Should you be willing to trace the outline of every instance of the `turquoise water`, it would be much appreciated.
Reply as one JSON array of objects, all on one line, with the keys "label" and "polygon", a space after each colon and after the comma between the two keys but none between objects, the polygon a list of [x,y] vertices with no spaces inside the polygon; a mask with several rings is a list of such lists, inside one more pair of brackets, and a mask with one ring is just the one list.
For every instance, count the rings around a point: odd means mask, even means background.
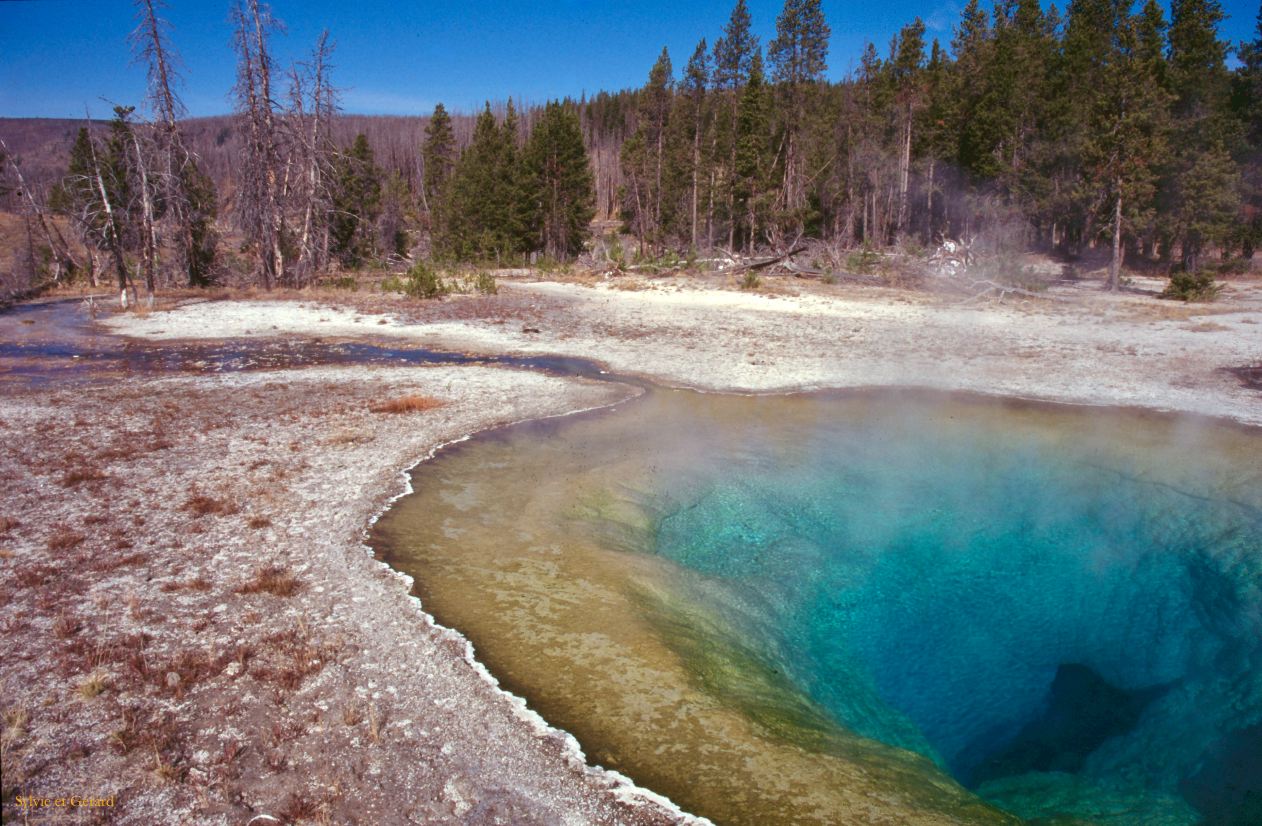
[{"label": "turquoise water", "polygon": [[1262,523],[1256,506],[1214,497],[1210,491],[1175,487],[1035,443],[939,436],[913,422],[829,429],[825,444],[792,467],[748,456],[659,524],[655,552],[723,581],[746,634],[761,636],[796,683],[856,733],[926,755],[984,796],[1033,815],[1050,778],[1020,776],[1058,771],[1114,789],[1119,785],[1176,792],[1230,734],[1257,720],[1262,707],[1262,624],[1260,614]]},{"label": "turquoise water", "polygon": [[[644,654],[652,639],[679,660],[679,681],[750,720],[757,737],[862,766],[897,764],[899,771],[877,782],[901,790],[959,784],[959,799],[906,802],[908,808],[985,821],[986,810],[966,809],[971,796],[1022,818],[1075,817],[1106,823],[1262,823],[1262,494],[1259,438],[1255,432],[1118,412],[1044,408],[920,395],[739,399],[660,393],[623,413],[508,433],[446,456],[417,472],[416,517],[432,527],[418,535],[385,524],[394,545],[418,548],[413,567],[428,607],[468,634],[495,672],[602,755],[649,782],[675,782],[677,798],[691,787],[602,721],[601,698],[640,680],[624,675],[604,687],[551,666],[536,678],[517,649],[531,641],[550,653],[613,623],[641,623],[651,631],[625,643],[625,658],[645,657],[663,674],[668,657]],[[557,595],[558,580],[624,593],[625,603],[600,596],[600,620],[525,605]],[[495,610],[493,596],[507,599],[515,627],[533,610],[540,625],[527,634],[476,617]],[[800,822],[830,822],[830,816],[794,810],[794,794],[769,793],[766,810]],[[652,736],[658,755],[701,700],[686,699],[677,717]],[[462,568],[475,545],[494,546],[473,568]],[[598,655],[603,663],[618,658],[602,640]],[[489,597],[464,580],[488,581]],[[714,802],[717,819],[733,817]]]}]

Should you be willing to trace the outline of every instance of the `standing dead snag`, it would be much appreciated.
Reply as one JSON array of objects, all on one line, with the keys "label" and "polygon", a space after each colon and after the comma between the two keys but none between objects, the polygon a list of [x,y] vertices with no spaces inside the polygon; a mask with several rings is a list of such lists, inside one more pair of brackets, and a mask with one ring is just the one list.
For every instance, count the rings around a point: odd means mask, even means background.
[{"label": "standing dead snag", "polygon": [[334,155],[330,127],[336,108],[335,93],[329,79],[329,57],[333,48],[325,31],[310,62],[291,68],[288,111],[278,106],[273,94],[274,69],[268,46],[268,35],[282,27],[259,0],[242,0],[233,9],[238,57],[237,121],[244,137],[239,163],[238,222],[257,258],[257,277],[266,290],[275,285],[301,286],[327,261],[330,169]]},{"label": "standing dead snag", "polygon": [[69,245],[55,224],[48,220],[43,207],[35,198],[25,180],[20,167],[4,141],[0,139],[0,160],[6,161],[15,178],[15,190],[28,212],[28,220],[34,218],[39,227],[53,259],[54,268],[52,276],[54,282],[59,281],[63,272],[71,273],[80,268],[79,264],[71,252]]},{"label": "standing dead snag", "polygon": [[238,120],[245,134],[239,165],[240,182],[238,195],[239,219],[247,240],[255,249],[258,260],[258,273],[265,290],[285,278],[284,221],[279,194],[281,157],[271,86],[272,60],[268,50],[267,36],[278,26],[267,8],[255,0],[246,0],[245,6],[239,2],[231,11],[236,30],[235,43],[239,57],[236,92]]},{"label": "standing dead snag", "polygon": [[[104,221],[102,231],[104,241],[113,261],[120,292],[120,304],[125,310],[128,305],[127,289],[131,280],[124,255],[120,227],[105,182],[95,143],[90,134],[90,116],[87,120],[89,130],[88,143],[90,153],[93,181]],[[132,285],[133,297],[135,291]]]},{"label": "standing dead snag", "polygon": [[159,227],[165,225],[173,238],[178,264],[190,285],[203,285],[209,282],[214,260],[215,234],[211,225],[216,212],[213,184],[199,171],[196,158],[186,147],[177,121],[187,113],[175,89],[180,78],[177,70],[178,58],[168,45],[164,33],[167,25],[157,12],[166,6],[162,0],[136,0],[137,26],[130,36],[135,60],[147,63],[148,86],[147,103],[153,117],[147,164],[136,146],[141,176],[153,180],[143,188],[152,194],[146,208],[149,241],[153,254],[153,271],[158,274]]},{"label": "standing dead snag", "polygon": [[301,184],[295,188],[292,199],[298,202],[302,215],[295,280],[299,286],[307,283],[315,272],[327,263],[329,252],[328,216],[331,209],[329,169],[335,154],[331,131],[332,119],[336,111],[336,93],[329,81],[329,61],[333,48],[326,29],[321,35],[309,63],[295,66],[291,69],[290,114],[293,121],[293,145],[296,164],[302,171]]}]

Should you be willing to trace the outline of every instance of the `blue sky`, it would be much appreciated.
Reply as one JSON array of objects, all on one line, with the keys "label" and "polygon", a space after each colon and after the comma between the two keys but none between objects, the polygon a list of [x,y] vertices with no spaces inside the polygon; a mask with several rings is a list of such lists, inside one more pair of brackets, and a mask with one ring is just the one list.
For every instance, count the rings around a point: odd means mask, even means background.
[{"label": "blue sky", "polygon": [[[287,33],[275,39],[274,52],[282,65],[303,57],[326,26],[336,43],[334,84],[342,88],[342,107],[347,112],[375,114],[426,114],[440,100],[452,109],[470,111],[486,99],[515,98],[537,103],[552,97],[639,86],[663,45],[669,47],[677,72],[703,35],[711,44],[728,18],[734,0],[622,0],[612,3],[574,2],[415,2],[379,0],[272,0],[273,13],[287,24]],[[144,70],[131,62],[127,36],[135,24],[131,0],[0,0],[0,116],[82,117],[85,105],[97,116],[109,115],[110,101],[133,104],[143,95]],[[228,112],[234,73],[227,0],[170,0],[164,15],[172,24],[171,41],[185,62],[182,97],[193,116]],[[931,36],[948,42],[963,3],[952,0],[888,0],[879,3],[825,1],[822,5],[833,32],[829,75],[841,78],[856,62],[865,42],[871,38],[884,53],[891,35],[917,15],[925,19]],[[1224,0],[1223,7],[1230,17],[1222,33],[1234,42],[1252,35],[1258,10],[1255,0]],[[764,43],[771,37],[783,0],[750,0],[754,24]]]}]

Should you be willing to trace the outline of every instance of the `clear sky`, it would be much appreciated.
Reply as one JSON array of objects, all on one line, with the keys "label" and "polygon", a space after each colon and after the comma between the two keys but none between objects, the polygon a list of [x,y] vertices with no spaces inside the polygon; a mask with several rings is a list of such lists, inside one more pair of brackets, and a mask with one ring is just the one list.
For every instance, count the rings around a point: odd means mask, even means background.
[{"label": "clear sky", "polygon": [[[274,41],[274,54],[283,66],[309,52],[322,28],[328,28],[336,44],[334,83],[342,89],[342,108],[348,112],[374,114],[427,114],[438,100],[455,110],[472,111],[485,99],[515,98],[528,101],[640,86],[663,45],[669,47],[677,74],[702,36],[712,44],[729,15],[735,0],[619,0],[615,2],[515,2],[372,0],[272,0],[273,13],[287,25],[287,33]],[[83,117],[85,104],[95,117],[109,115],[110,101],[134,105],[143,95],[144,69],[132,63],[126,37],[135,24],[131,0],[0,0],[0,116]],[[171,42],[184,61],[183,98],[192,116],[227,113],[234,73],[227,0],[171,0],[163,15],[172,23]],[[929,36],[948,42],[963,0],[825,0],[823,7],[833,33],[829,57],[830,77],[843,77],[856,62],[866,40],[872,40],[884,54],[892,34],[918,15],[926,21]],[[1258,11],[1256,0],[1223,0],[1229,17],[1222,34],[1234,42],[1252,36]],[[771,38],[783,0],[749,0],[754,25],[764,44]]]}]

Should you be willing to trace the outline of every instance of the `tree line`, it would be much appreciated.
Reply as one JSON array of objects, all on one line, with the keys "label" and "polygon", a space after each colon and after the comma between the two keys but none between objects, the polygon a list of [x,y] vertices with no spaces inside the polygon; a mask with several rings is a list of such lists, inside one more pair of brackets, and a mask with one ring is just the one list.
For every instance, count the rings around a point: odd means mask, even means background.
[{"label": "tree line", "polygon": [[977,0],[968,0],[949,45],[926,41],[925,23],[917,19],[902,28],[883,53],[869,43],[853,75],[836,84],[825,81],[829,30],[818,0],[787,0],[765,50],[754,33],[745,0],[739,0],[714,44],[701,40],[678,75],[664,49],[641,89],[615,107],[607,98],[589,105],[620,109],[613,122],[597,114],[602,127],[628,130],[621,150],[623,218],[643,247],[655,251],[724,245],[729,248],[785,247],[801,236],[874,247],[988,233],[1019,245],[1076,254],[1088,245],[1111,244],[1113,285],[1125,256],[1196,270],[1207,250],[1250,257],[1262,236],[1262,9],[1255,40],[1238,45],[1239,68],[1226,66],[1232,46],[1217,36],[1224,14],[1218,0],[1173,0],[1169,21],[1157,0],[1071,0],[1064,15],[1033,0],[998,0],[988,14]]},{"label": "tree line", "polygon": [[[23,190],[30,198],[27,220],[45,228],[39,239],[30,238],[32,266],[58,279],[83,272],[95,283],[105,273],[117,284],[124,305],[135,298],[140,283],[150,295],[160,285],[208,286],[230,269],[265,288],[307,286],[336,263],[352,269],[374,260],[411,255],[418,235],[427,237],[433,254],[448,260],[518,261],[535,254],[567,259],[581,252],[594,212],[594,186],[576,106],[551,102],[531,116],[532,126],[524,139],[511,100],[501,125],[488,105],[475,124],[471,143],[460,152],[450,118],[440,105],[428,126],[417,180],[380,168],[364,134],[341,146],[333,138],[338,106],[330,71],[333,43],[325,31],[308,59],[281,70],[272,56],[271,40],[281,27],[260,0],[239,0],[231,10],[238,67],[232,128],[239,139],[231,176],[216,183],[202,171],[200,158],[188,149],[175,67],[178,61],[168,41],[161,0],[135,0],[139,23],[133,35],[134,54],[148,67],[149,91],[143,120],[132,106],[117,106],[107,126],[86,119],[70,149],[66,170],[42,204],[31,188],[9,181],[21,175],[20,164],[0,146],[2,194]],[[68,218],[87,260],[61,235],[53,214]],[[239,245],[225,245],[228,230]]]},{"label": "tree line", "polygon": [[[1116,286],[1123,261],[1196,271],[1210,252],[1249,258],[1262,236],[1262,8],[1254,40],[1232,46],[1217,35],[1224,15],[1219,0],[1173,0],[1169,20],[1157,0],[1072,0],[1063,14],[1034,0],[997,0],[989,10],[969,0],[948,44],[929,39],[919,18],[904,26],[882,52],[870,43],[849,77],[826,80],[830,29],[818,0],[786,0],[770,42],[760,43],[745,0],[738,0],[712,44],[702,38],[679,72],[664,48],[641,88],[534,106],[488,105],[472,119],[436,107],[421,136],[402,143],[378,123],[346,143],[331,73],[332,40],[324,33],[308,58],[282,70],[271,55],[278,24],[260,0],[238,0],[232,12],[238,67],[233,120],[214,137],[235,153],[231,164],[199,157],[178,93],[179,79],[158,0],[136,0],[138,23],[132,46],[149,71],[144,116],[120,106],[108,126],[87,122],[70,150],[66,173],[43,205],[26,190],[29,234],[46,270],[108,272],[118,285],[207,284],[231,269],[265,287],[307,285],[334,264],[351,268],[388,258],[521,262],[540,254],[563,260],[583,251],[593,215],[618,218],[645,256],[710,250],[788,249],[806,237],[840,248],[928,245],[943,237],[984,237],[997,246],[1055,250],[1071,256],[1101,244],[1111,249],[1110,282]],[[90,260],[79,261],[45,210],[67,215]],[[11,156],[5,167],[9,190],[20,170]],[[376,159],[384,137],[390,138],[387,162]]]}]

